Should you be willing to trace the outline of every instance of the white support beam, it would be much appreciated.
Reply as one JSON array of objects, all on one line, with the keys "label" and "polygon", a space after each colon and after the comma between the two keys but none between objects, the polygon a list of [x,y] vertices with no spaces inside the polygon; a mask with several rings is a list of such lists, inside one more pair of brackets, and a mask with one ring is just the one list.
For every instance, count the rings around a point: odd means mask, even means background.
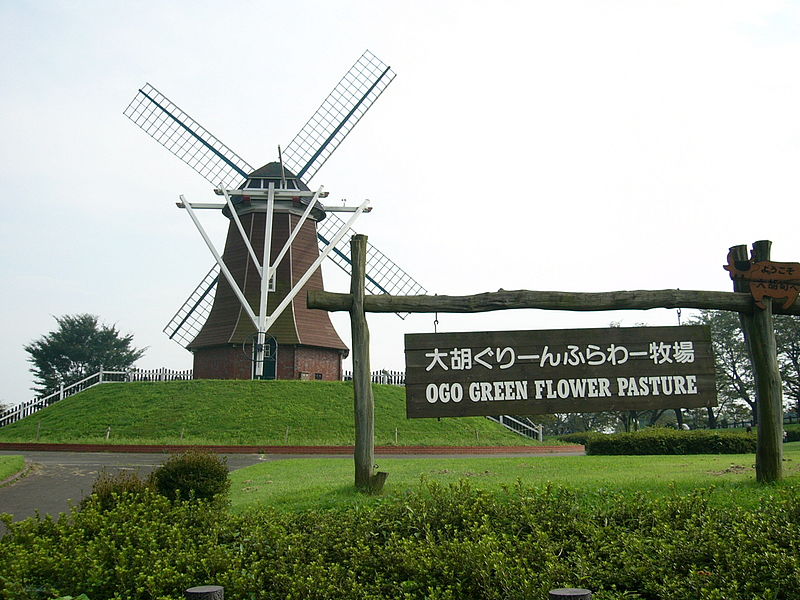
[{"label": "white support beam", "polygon": [[358,208],[351,218],[343,225],[321,252],[318,257],[274,311],[268,318],[266,324],[267,331],[298,293],[328,255],[342,238],[350,229],[352,225],[367,207],[370,200],[365,200]]},{"label": "white support beam", "polygon": [[[345,212],[343,213],[352,212],[356,212],[360,207],[348,206],[323,206],[323,209],[327,212]],[[368,207],[362,211],[365,213],[368,213],[372,211],[372,207]]]},{"label": "white support beam", "polygon": [[235,280],[225,264],[222,258],[209,238],[194,212],[192,204],[187,201],[183,195],[180,195],[181,202],[197,228],[220,268],[220,269],[239,300],[242,306],[253,323],[257,328],[259,324],[255,314]]},{"label": "white support beam", "polygon": [[258,259],[247,235],[244,230],[242,223],[227,191],[223,189],[223,193],[226,200],[226,204],[237,227],[243,241],[257,269],[260,276],[263,276],[263,269]]},{"label": "white support beam", "polygon": [[[289,200],[295,198],[312,198],[316,193],[311,191],[292,189],[276,188],[274,194],[275,200]],[[266,199],[269,195],[268,189],[255,188],[247,188],[245,189],[234,189],[224,190],[231,196],[247,196],[253,198],[259,198]],[[223,195],[223,189],[216,188],[213,192],[217,195]],[[329,192],[323,192],[320,197],[324,198],[328,197]]]},{"label": "white support beam", "polygon": [[[222,203],[192,203],[192,208],[196,210],[201,209],[215,209],[220,210],[225,208],[226,204]],[[179,208],[185,208],[184,200],[175,204]]]},{"label": "white support beam", "polygon": [[266,337],[267,308],[269,288],[270,262],[275,191],[274,182],[269,182],[264,236],[263,245],[263,251],[261,277],[259,309],[257,332],[257,340],[255,349],[255,377],[261,379],[264,373],[264,356]]},{"label": "white support beam", "polygon": [[287,241],[272,264],[269,269],[269,277],[272,277],[275,273],[277,267],[290,248],[296,236],[309,215],[322,191],[323,187],[321,186],[309,203],[300,219],[292,231]]}]

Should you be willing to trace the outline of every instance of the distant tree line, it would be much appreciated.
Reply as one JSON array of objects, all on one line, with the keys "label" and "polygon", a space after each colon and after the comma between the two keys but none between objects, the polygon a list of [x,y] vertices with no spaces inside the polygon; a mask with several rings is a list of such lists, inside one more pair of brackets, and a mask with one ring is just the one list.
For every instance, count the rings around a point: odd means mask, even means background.
[{"label": "distant tree line", "polygon": [[[757,401],[752,367],[745,343],[738,314],[730,311],[701,310],[698,315],[688,320],[690,325],[706,325],[710,327],[716,366],[718,406],[695,409],[667,409],[632,411],[609,411],[597,413],[577,413],[550,415],[543,419],[546,429],[555,434],[584,431],[620,430],[629,431],[648,426],[661,425],[683,426],[685,422],[693,427],[715,428],[734,423],[747,422],[757,426]],[[800,317],[785,315],[775,315],[775,328],[779,365],[783,382],[785,411],[800,417]]]}]

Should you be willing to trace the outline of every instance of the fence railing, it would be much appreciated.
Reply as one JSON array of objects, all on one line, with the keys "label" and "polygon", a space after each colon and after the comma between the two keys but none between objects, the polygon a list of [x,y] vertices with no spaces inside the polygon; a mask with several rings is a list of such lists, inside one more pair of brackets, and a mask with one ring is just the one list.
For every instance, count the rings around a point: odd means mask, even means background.
[{"label": "fence railing", "polygon": [[[542,441],[543,437],[543,426],[533,424],[512,416],[503,415],[498,417],[491,416],[487,418],[504,426],[508,429],[518,434],[528,438]],[[396,385],[401,386],[405,386],[405,371],[398,371],[380,370],[371,372],[371,383]],[[344,371],[343,376],[343,381],[351,381],[353,376],[352,371]]]},{"label": "fence railing", "polygon": [[118,380],[119,377],[124,376],[126,372],[106,371],[101,370],[78,381],[68,386],[61,385],[58,390],[47,395],[35,398],[8,409],[0,413],[0,427],[13,423],[67,397],[94,386],[107,381]]},{"label": "fence railing", "polygon": [[173,370],[162,368],[160,369],[153,369],[149,370],[133,369],[126,372],[126,381],[130,382],[135,381],[164,381],[187,380],[193,380],[193,369],[181,370]]},{"label": "fence railing", "polygon": [[537,440],[541,442],[543,439],[543,426],[527,423],[514,416],[504,415],[498,416],[487,416],[488,419],[501,424],[508,429],[528,438]]},{"label": "fence railing", "polygon": [[[371,383],[397,385],[405,385],[405,371],[398,371],[380,370],[378,371],[373,371],[371,375]],[[352,371],[343,371],[343,381],[351,381],[353,377]]]},{"label": "fence railing", "polygon": [[109,371],[101,369],[97,372],[67,386],[60,386],[58,390],[51,393],[22,403],[0,412],[0,427],[8,425],[33,414],[61,400],[102,383],[140,381],[160,381],[192,379],[192,370],[177,371],[166,369],[145,370],[135,369],[123,371]]}]

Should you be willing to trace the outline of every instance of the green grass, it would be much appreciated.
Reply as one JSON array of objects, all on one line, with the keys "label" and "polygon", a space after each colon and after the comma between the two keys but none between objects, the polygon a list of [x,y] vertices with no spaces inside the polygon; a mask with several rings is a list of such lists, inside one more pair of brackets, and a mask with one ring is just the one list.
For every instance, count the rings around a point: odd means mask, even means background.
[{"label": "green grass", "polygon": [[[549,482],[585,492],[588,497],[606,491],[629,493],[640,491],[655,495],[682,494],[700,488],[714,487],[713,501],[720,504],[755,505],[764,500],[775,488],[756,484],[754,468],[755,456],[747,455],[642,456],[541,456],[502,458],[461,458],[377,459],[379,469],[390,473],[383,495],[394,496],[419,487],[422,478],[445,484],[467,478],[475,488],[499,491],[503,486],[514,486],[518,481],[525,485],[540,486]],[[231,493],[232,509],[236,512],[259,506],[271,506],[284,510],[343,507],[372,503],[377,499],[358,493],[353,488],[353,459],[291,459],[267,462],[233,472]],[[786,480],[779,485],[800,486],[800,442],[784,444]]]},{"label": "green grass", "polygon": [[[268,445],[352,445],[354,441],[353,395],[352,382],[268,381],[198,381],[115,383],[100,385],[68,398],[18,422],[0,429],[0,442],[105,443],[106,432],[111,426],[109,443]],[[397,386],[375,385],[375,445],[473,446],[478,445],[530,445],[535,443],[484,418],[405,419],[405,389]]]},{"label": "green grass", "polygon": [[15,455],[8,456],[4,455],[0,457],[0,481],[2,481],[21,471],[24,467],[24,457]]}]

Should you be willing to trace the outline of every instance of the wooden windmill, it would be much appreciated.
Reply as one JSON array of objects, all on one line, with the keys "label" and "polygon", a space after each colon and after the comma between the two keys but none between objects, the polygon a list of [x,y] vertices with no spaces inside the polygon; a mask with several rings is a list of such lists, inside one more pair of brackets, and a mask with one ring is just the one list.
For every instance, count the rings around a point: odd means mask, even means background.
[{"label": "wooden windmill", "polygon": [[[327,195],[321,189],[312,193],[307,184],[395,76],[391,69],[367,50],[354,64],[278,158],[256,170],[149,84],[140,89],[123,114],[214,185],[217,194],[225,197],[225,203],[194,204],[183,199],[179,206],[188,210],[218,260],[163,330],[169,337],[193,352],[195,378],[295,378],[341,379],[341,360],[348,352],[326,313],[306,308],[306,291],[324,288],[319,264],[326,256],[349,274],[350,262],[347,247],[352,222],[366,207],[366,203],[357,208],[325,207],[319,200]],[[426,290],[372,245],[368,252],[367,289],[376,294],[421,294]],[[219,210],[230,222],[224,250],[219,256],[195,216],[196,208]],[[353,212],[348,222],[333,212]]]}]

